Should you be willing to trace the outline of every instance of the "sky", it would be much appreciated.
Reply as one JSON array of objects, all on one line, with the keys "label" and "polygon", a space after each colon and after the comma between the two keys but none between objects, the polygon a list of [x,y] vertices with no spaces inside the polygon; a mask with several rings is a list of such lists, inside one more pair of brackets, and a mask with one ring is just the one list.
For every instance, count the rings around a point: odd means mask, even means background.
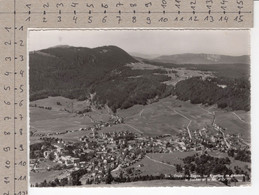
[{"label": "sky", "polygon": [[130,53],[139,53],[145,55],[167,55],[187,53],[198,53],[217,54],[237,56],[242,55],[250,55],[250,32],[247,30],[92,30],[87,29],[85,30],[80,29],[76,30],[75,29],[67,30],[34,30],[29,30],[28,41],[29,39],[28,47],[29,51],[39,50],[60,45],[65,45],[85,47],[91,48],[108,45],[114,45],[119,47]]}]

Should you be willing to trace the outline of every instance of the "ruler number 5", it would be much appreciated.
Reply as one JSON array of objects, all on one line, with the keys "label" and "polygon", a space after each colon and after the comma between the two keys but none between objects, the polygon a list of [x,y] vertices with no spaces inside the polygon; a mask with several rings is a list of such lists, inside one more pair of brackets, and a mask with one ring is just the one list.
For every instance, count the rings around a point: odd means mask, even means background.
[{"label": "ruler number 5", "polygon": [[9,147],[3,147],[3,151],[6,152],[8,152],[12,149]]},{"label": "ruler number 5", "polygon": [[7,105],[11,105],[11,102],[9,101],[5,101],[3,102]]}]

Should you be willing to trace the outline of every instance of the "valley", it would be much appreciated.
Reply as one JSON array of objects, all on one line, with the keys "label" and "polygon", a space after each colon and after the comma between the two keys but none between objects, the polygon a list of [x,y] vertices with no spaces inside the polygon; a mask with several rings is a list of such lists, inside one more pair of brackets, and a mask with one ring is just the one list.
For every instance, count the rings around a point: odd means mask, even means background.
[{"label": "valley", "polygon": [[[147,180],[163,179],[166,184],[170,180],[182,181],[183,186],[192,181],[195,186],[203,186],[205,180],[220,186],[226,179],[231,180],[235,174],[239,182],[250,181],[251,167],[250,138],[250,120],[249,85],[246,85],[246,77],[244,83],[237,82],[237,78],[219,76],[225,67],[221,66],[220,70],[183,66],[170,65],[168,62],[154,61],[150,63],[144,60],[138,61],[119,48],[107,46],[93,49],[85,48],[52,48],[37,52],[31,53],[30,86],[31,93],[30,100],[30,169],[31,185],[38,187],[82,185],[93,186],[99,186],[112,183],[118,185],[135,182],[144,184]],[[210,166],[204,175],[200,170],[204,162],[196,165],[189,164],[188,158],[194,155],[197,161],[206,157],[218,162],[217,170]],[[228,62],[232,63],[232,58],[223,57],[219,64]],[[236,100],[232,97],[231,84],[235,85]],[[211,56],[205,60],[219,60],[218,56]],[[39,62],[40,58],[48,60]],[[202,60],[199,55],[196,60]],[[203,182],[196,184],[198,180]],[[191,86],[200,85],[196,88]],[[239,103],[244,102],[244,106]]]}]

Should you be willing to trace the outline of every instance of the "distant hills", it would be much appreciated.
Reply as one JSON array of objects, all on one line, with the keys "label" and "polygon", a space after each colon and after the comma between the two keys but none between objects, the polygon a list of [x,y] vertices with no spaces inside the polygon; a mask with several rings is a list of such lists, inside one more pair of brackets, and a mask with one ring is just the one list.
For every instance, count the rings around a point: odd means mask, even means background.
[{"label": "distant hills", "polygon": [[135,52],[131,52],[133,53],[130,53],[130,55],[136,58],[147,59],[151,60],[156,58],[160,56],[159,55],[155,55],[154,53],[153,55],[149,54],[151,55],[147,54],[139,53]]},{"label": "distant hills", "polygon": [[218,64],[250,64],[250,58],[248,55],[238,56],[214,55],[216,54],[192,54],[188,53],[186,54],[166,55],[158,57],[153,59],[153,61],[165,63],[180,64],[197,64],[201,65],[201,64],[205,65]]}]

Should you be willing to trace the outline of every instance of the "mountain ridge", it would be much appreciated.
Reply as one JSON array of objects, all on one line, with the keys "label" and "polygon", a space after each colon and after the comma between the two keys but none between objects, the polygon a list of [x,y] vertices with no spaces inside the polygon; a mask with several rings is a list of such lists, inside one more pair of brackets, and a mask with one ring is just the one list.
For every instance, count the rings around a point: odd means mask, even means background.
[{"label": "mountain ridge", "polygon": [[95,82],[96,78],[100,78],[105,76],[108,72],[129,63],[138,62],[123,50],[115,46],[106,46],[104,47],[98,47],[93,49],[80,47],[73,47],[63,48],[61,47],[49,48],[33,52],[30,52],[29,61],[30,67],[29,71],[30,75],[30,93],[33,95],[36,91],[38,94],[41,90],[43,93],[47,89],[52,89],[57,91],[68,90],[74,90],[77,88],[86,88]]},{"label": "mountain ridge", "polygon": [[205,65],[216,64],[237,64],[235,63],[242,64],[250,64],[250,56],[248,55],[232,56],[228,55],[210,54],[201,53],[197,54],[191,53],[184,53],[186,54],[182,54],[164,55],[160,56],[151,60],[164,63],[181,64],[201,64]]}]

